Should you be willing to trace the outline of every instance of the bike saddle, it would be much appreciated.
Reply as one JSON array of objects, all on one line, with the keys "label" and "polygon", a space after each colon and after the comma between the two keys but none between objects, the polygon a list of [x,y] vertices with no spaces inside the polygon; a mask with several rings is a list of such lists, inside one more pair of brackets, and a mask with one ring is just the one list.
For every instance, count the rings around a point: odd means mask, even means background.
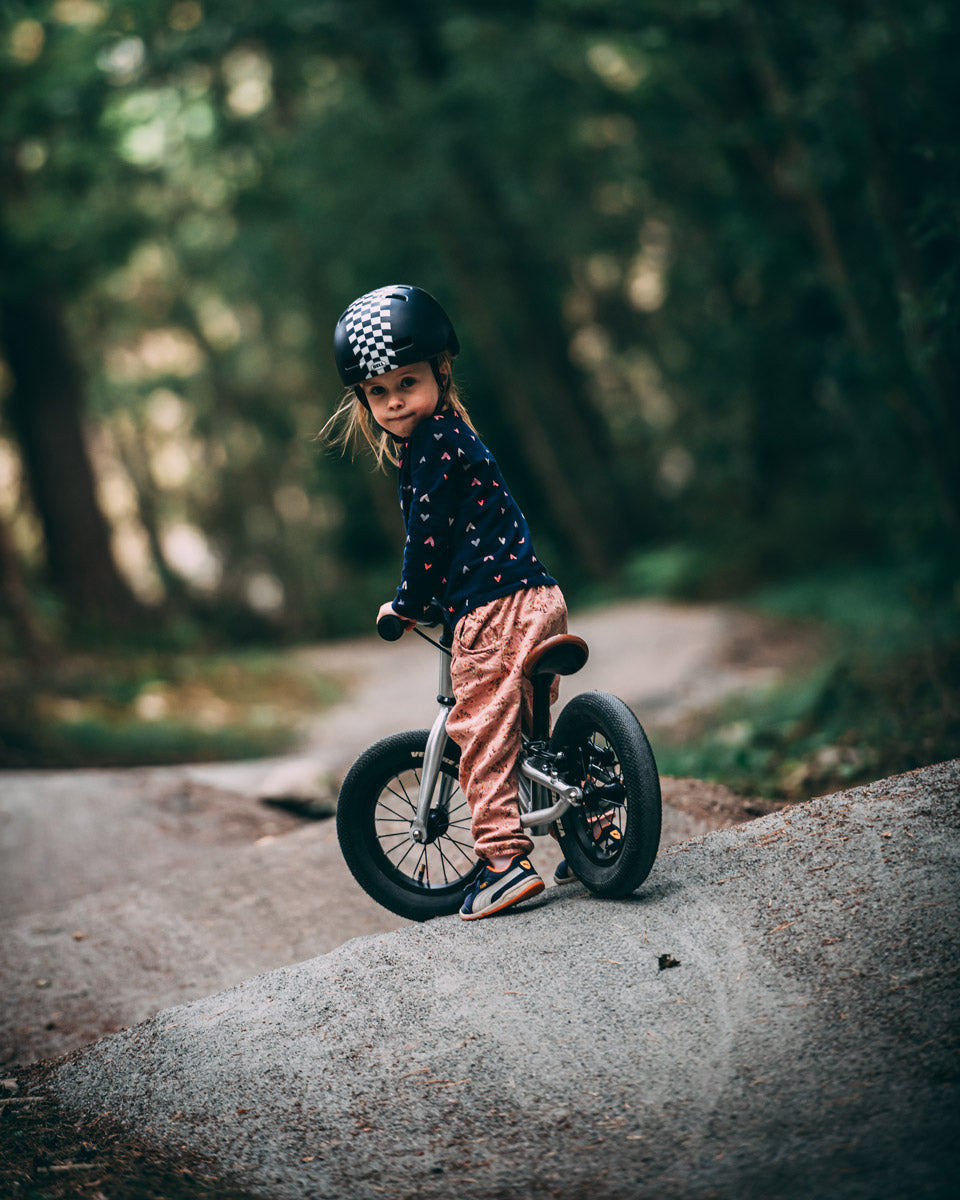
[{"label": "bike saddle", "polygon": [[572,675],[581,669],[587,661],[589,650],[584,640],[573,635],[565,634],[547,638],[526,655],[523,666],[523,674],[529,679],[542,675]]}]

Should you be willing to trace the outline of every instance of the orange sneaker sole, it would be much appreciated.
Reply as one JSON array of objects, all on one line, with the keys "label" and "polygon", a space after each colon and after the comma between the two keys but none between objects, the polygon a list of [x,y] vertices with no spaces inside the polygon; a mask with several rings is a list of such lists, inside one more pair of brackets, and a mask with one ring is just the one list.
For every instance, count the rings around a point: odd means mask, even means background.
[{"label": "orange sneaker sole", "polygon": [[466,920],[472,920],[494,915],[526,899],[541,893],[545,888],[544,882],[539,879],[530,883],[520,894],[512,896],[491,907],[474,914],[468,914],[460,913],[461,919]]}]

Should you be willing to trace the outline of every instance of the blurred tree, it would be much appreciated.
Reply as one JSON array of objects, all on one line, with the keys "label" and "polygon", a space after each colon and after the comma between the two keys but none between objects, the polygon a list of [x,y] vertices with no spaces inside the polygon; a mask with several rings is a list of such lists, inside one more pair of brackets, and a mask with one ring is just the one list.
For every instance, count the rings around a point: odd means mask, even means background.
[{"label": "blurred tree", "polygon": [[[120,181],[104,175],[96,128],[105,86],[94,66],[85,61],[86,42],[52,32],[50,37],[38,21],[24,16],[11,23],[7,11],[3,29],[10,52],[0,67],[0,88],[9,98],[0,121],[4,151],[0,204],[0,345],[13,379],[5,414],[19,445],[30,490],[44,533],[49,578],[75,616],[101,624],[131,625],[145,615],[115,563],[88,453],[82,416],[86,400],[84,379],[66,325],[63,307],[110,257],[124,255],[133,232],[114,204],[75,208],[76,200]],[[38,188],[35,175],[42,167],[54,182],[53,190]],[[7,588],[15,587],[9,558],[4,559]],[[38,62],[43,69],[26,70]]]},{"label": "blurred tree", "polygon": [[34,614],[14,543],[6,522],[0,519],[0,604],[12,626],[18,646],[25,658],[33,662],[41,662],[47,659],[51,651],[50,641]]},{"label": "blurred tree", "polygon": [[[50,297],[21,297],[0,305],[0,334],[14,382],[7,404],[7,418],[20,446],[30,488],[44,532],[50,580],[77,616],[104,625],[131,625],[145,616],[115,565],[110,546],[110,532],[97,498],[95,479],[86,450],[81,417],[84,404],[83,386],[64,331],[60,309]],[[11,561],[6,555],[0,564],[9,588],[17,589]]]},{"label": "blurred tree", "polygon": [[[659,413],[645,431],[658,449],[666,517],[675,533],[710,544],[740,572],[809,568],[832,556],[855,553],[933,556],[950,576],[957,552],[960,463],[955,409],[957,353],[957,83],[948,65],[957,50],[958,21],[952,6],[932,0],[917,4],[757,5],[747,0],[651,2],[638,5],[578,5],[572,18],[604,51],[594,59],[611,84],[611,115],[640,129],[640,168],[626,162],[624,180],[643,180],[653,205],[626,287],[645,318],[639,332],[619,289],[600,288],[604,317],[627,375],[643,345],[657,368],[640,372],[641,404]],[[653,289],[650,266],[667,245],[663,296]],[[621,89],[618,84],[630,71],[643,82]],[[597,374],[622,382],[603,362]],[[613,262],[623,264],[623,247],[612,251]]]},{"label": "blurred tree", "polygon": [[452,311],[465,349],[458,367],[474,417],[498,454],[551,564],[562,562],[565,583],[608,578],[631,551],[658,541],[695,541],[713,563],[706,586],[726,589],[851,553],[926,557],[955,572],[960,479],[956,393],[958,288],[956,14],[946,0],[810,5],[797,0],[529,0],[312,3],[307,0],[140,0],[134,3],[6,5],[2,19],[0,265],[4,358],[17,387],[5,401],[5,438],[16,443],[44,524],[48,573],[77,608],[129,609],[109,544],[143,597],[210,620],[235,635],[331,633],[353,627],[390,585],[400,557],[393,482],[321,453],[311,440],[338,397],[328,335],[342,307],[361,291],[395,279],[427,285]]}]

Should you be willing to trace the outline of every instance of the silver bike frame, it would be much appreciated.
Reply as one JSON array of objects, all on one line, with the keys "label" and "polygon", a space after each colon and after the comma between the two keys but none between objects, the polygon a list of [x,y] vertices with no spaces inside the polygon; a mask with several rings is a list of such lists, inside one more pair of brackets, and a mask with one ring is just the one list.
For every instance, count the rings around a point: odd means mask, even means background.
[{"label": "silver bike frame", "polygon": [[[446,730],[447,718],[454,703],[449,652],[441,647],[438,692],[439,709],[427,738],[421,775],[416,814],[410,828],[411,841],[422,844],[426,842],[428,820],[439,778],[439,804],[448,803],[455,781],[439,771],[448,737]],[[518,785],[521,826],[535,836],[546,835],[550,825],[571,807],[583,801],[581,788],[563,782],[553,769],[537,766],[533,756],[528,757],[522,749],[518,761]],[[556,798],[553,804],[548,804],[551,797]]]}]

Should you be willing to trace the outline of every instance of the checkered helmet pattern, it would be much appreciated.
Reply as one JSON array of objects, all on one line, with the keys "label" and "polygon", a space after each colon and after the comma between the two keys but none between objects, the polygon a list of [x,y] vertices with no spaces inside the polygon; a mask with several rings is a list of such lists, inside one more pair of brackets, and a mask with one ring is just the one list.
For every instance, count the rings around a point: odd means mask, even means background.
[{"label": "checkered helmet pattern", "polygon": [[391,370],[400,365],[393,350],[393,338],[391,334],[391,293],[397,289],[386,287],[366,294],[352,303],[342,318],[348,342],[353,350],[363,378],[368,379]]},{"label": "checkered helmet pattern", "polygon": [[439,303],[423,289],[404,284],[397,284],[376,289],[361,296],[350,304],[338,320],[334,336],[334,353],[343,384],[357,388],[365,381],[394,369],[422,361],[431,361],[446,351],[455,356],[459,351],[459,343],[449,318]]}]

